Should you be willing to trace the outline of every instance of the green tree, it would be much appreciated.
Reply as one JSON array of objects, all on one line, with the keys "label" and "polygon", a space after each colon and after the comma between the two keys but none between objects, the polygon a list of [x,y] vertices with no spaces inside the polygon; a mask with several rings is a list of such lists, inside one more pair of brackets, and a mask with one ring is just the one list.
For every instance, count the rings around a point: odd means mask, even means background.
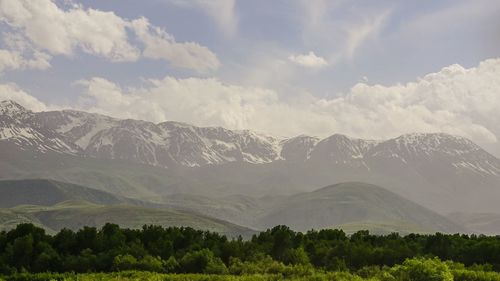
[{"label": "green tree", "polygon": [[174,256],[170,256],[164,264],[165,271],[168,273],[173,273],[178,271],[180,266],[178,262]]},{"label": "green tree", "polygon": [[432,259],[418,258],[414,258],[412,259],[408,259],[401,265],[396,266],[391,269],[391,273],[397,280],[404,281],[453,281],[453,276],[447,264],[443,262],[436,258]]},{"label": "green tree", "polygon": [[30,270],[30,266],[32,261],[34,246],[33,236],[29,233],[28,235],[21,237],[15,239],[13,246],[13,262],[15,267],[19,269],[23,269]]},{"label": "green tree", "polygon": [[125,255],[119,255],[114,258],[113,263],[113,268],[115,271],[119,271],[132,270],[137,268],[138,263],[136,258],[131,255],[127,254]]},{"label": "green tree", "polygon": [[310,264],[309,258],[304,248],[300,247],[296,249],[289,249],[284,253],[283,262],[286,264],[298,264],[303,265]]}]

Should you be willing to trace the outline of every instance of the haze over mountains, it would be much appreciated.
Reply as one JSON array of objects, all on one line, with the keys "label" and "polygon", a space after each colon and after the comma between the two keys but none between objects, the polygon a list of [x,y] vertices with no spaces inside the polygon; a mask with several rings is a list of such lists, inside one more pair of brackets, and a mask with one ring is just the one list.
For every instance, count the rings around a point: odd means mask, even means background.
[{"label": "haze over mountains", "polygon": [[[122,196],[166,205],[181,210],[204,214],[254,228],[289,222],[284,215],[275,215],[277,211],[269,207],[287,203],[292,215],[309,197],[294,194],[310,192],[333,184],[345,182],[364,182],[384,187],[388,197],[414,201],[397,206],[408,206],[408,210],[417,208],[422,215],[410,224],[423,226],[424,230],[459,231],[447,219],[432,212],[447,214],[451,212],[478,213],[500,213],[500,160],[465,138],[440,133],[428,134],[409,134],[388,140],[361,140],[338,134],[322,139],[305,135],[289,138],[269,136],[246,130],[237,131],[216,127],[199,127],[176,122],[153,123],[135,120],[121,120],[101,115],[69,110],[46,112],[33,112],[12,101],[1,101],[0,106],[0,178],[11,179],[47,178],[85,186]],[[366,223],[367,218],[357,217],[349,221],[340,219],[331,221],[332,224]],[[303,230],[313,227],[329,227],[323,223],[315,224],[296,224],[296,228]],[[369,223],[393,223],[388,215]],[[378,210],[387,209],[387,202],[377,201]],[[327,208],[333,217],[346,216]],[[361,207],[349,203],[350,212]],[[262,221],[254,219],[261,216],[269,218]],[[425,222],[430,216],[435,218],[431,223]],[[374,193],[384,193],[374,187]]]}]

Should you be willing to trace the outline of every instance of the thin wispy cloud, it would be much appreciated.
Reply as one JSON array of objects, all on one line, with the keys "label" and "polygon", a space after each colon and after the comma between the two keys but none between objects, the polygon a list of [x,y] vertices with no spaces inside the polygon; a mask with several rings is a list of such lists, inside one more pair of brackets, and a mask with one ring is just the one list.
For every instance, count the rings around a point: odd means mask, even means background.
[{"label": "thin wispy cloud", "polygon": [[237,32],[238,26],[238,18],[235,9],[236,4],[236,0],[195,0],[191,1],[179,0],[165,0],[163,1],[168,2],[184,8],[198,9],[203,12],[207,14],[217,25],[220,30],[227,35],[233,36]]}]

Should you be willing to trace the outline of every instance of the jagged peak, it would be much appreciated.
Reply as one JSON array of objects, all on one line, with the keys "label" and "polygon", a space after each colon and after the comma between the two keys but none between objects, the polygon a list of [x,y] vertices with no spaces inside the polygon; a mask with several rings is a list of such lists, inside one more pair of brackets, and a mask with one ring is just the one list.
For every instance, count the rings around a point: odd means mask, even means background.
[{"label": "jagged peak", "polygon": [[331,142],[338,143],[349,144],[368,145],[370,144],[377,143],[377,141],[370,140],[352,137],[344,134],[336,133],[332,135],[321,140],[320,142],[324,142],[333,143]]},{"label": "jagged peak", "polygon": [[319,137],[306,135],[305,134],[301,134],[293,137],[283,138],[281,140],[282,143],[297,142],[307,142],[316,143],[320,141],[321,140]]},{"label": "jagged peak", "polygon": [[443,133],[411,133],[399,136],[399,137],[388,140],[382,143],[382,147],[386,149],[389,147],[391,151],[395,150],[416,155],[429,155],[436,152],[457,156],[475,152],[478,151],[483,151],[482,148],[470,140],[464,137]]},{"label": "jagged peak", "polygon": [[0,114],[5,115],[9,115],[22,113],[31,112],[18,103],[12,100],[2,100],[4,101],[0,101]]},{"label": "jagged peak", "polygon": [[166,121],[159,123],[156,125],[163,127],[168,127],[185,128],[193,128],[193,125],[187,123],[175,121]]},{"label": "jagged peak", "polygon": [[440,132],[438,133],[414,133],[404,134],[398,137],[393,139],[395,141],[400,144],[405,145],[420,145],[425,144],[430,145],[434,147],[440,146],[445,143],[456,143],[462,145],[470,146],[475,148],[478,147],[475,143],[464,137]]}]

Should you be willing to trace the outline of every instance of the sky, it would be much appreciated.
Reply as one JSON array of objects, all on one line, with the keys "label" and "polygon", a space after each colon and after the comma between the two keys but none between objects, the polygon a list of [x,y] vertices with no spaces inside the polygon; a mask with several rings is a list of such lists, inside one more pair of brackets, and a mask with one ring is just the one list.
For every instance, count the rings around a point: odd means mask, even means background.
[{"label": "sky", "polygon": [[170,120],[185,122],[200,126],[220,126],[232,129],[250,129],[277,136],[313,135],[323,137],[336,133],[371,139],[386,139],[413,132],[443,132],[467,137],[500,157],[500,0],[349,1],[345,0],[150,0],[146,1],[126,0],[0,0],[0,99],[12,99],[35,111],[56,110],[67,108],[99,113],[121,118],[131,118],[159,122]]}]

